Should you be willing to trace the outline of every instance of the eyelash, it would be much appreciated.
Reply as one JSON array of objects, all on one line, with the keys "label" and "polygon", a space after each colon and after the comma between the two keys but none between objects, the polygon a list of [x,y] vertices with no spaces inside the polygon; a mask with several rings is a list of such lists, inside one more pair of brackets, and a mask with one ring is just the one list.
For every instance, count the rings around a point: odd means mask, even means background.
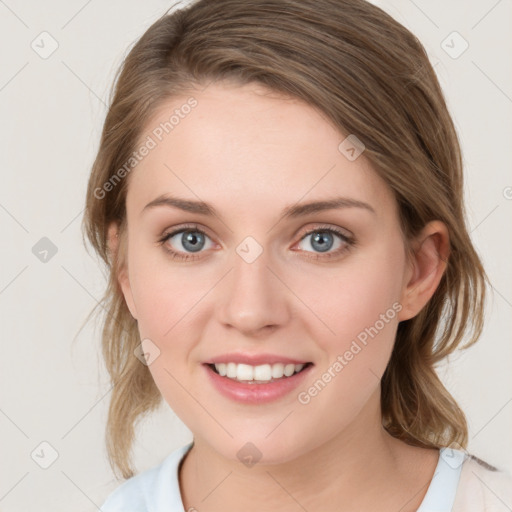
[{"label": "eyelash", "polygon": [[[348,236],[336,228],[325,226],[319,226],[314,229],[308,231],[301,236],[300,241],[312,234],[317,232],[326,233],[330,233],[338,236],[346,245],[340,249],[330,253],[316,253],[316,256],[308,256],[308,258],[315,260],[322,259],[324,260],[339,256],[353,247],[356,243],[354,238]],[[167,247],[164,243],[177,234],[188,231],[200,233],[208,237],[208,234],[197,225],[192,224],[183,226],[176,230],[164,234],[158,241],[158,242],[170,256],[173,259],[184,261],[191,261],[196,260],[201,256],[196,256],[188,254],[184,255]]]}]

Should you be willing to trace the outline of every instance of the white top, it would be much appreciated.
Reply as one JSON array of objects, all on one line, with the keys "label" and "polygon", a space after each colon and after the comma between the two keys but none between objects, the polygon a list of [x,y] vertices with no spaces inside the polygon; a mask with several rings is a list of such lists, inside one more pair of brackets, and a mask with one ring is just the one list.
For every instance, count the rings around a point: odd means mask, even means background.
[{"label": "white top", "polygon": [[[417,512],[510,512],[512,508],[512,476],[505,472],[488,469],[487,464],[460,450],[441,448],[437,465],[427,492]],[[193,446],[191,442],[168,455],[159,465],[144,471],[128,479],[109,495],[101,508],[101,512],[185,512],[180,492],[178,472],[179,465],[187,452]]]}]

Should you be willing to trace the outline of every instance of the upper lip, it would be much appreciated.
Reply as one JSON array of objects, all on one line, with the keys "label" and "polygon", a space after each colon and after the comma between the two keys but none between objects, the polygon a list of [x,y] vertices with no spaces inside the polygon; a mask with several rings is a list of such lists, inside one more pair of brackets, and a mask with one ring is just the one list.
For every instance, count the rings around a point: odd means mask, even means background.
[{"label": "upper lip", "polygon": [[239,364],[247,364],[253,366],[265,364],[274,364],[278,363],[291,364],[306,364],[308,361],[301,360],[274,354],[261,354],[239,353],[228,353],[226,354],[222,354],[214,357],[205,362],[205,364],[210,364],[229,363],[231,362]]}]

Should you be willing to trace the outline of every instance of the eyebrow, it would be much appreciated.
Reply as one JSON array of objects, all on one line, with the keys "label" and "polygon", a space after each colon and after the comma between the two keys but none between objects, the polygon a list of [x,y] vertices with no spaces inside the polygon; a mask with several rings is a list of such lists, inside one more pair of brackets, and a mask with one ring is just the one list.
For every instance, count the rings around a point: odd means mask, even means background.
[{"label": "eyebrow", "polygon": [[[376,215],[374,208],[369,204],[359,200],[343,197],[337,197],[337,198],[300,204],[295,204],[285,207],[281,213],[280,220],[287,218],[296,218],[310,214],[332,209],[353,208],[362,208]],[[141,215],[148,210],[161,206],[172,207],[188,212],[208,216],[214,216],[221,218],[215,208],[207,202],[185,199],[164,194],[151,201],[142,210]]]}]

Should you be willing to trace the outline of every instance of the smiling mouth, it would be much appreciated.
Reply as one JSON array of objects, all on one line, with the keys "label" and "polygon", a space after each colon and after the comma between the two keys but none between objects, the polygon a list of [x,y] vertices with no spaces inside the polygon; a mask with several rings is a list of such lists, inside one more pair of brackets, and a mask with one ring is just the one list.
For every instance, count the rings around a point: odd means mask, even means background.
[{"label": "smiling mouth", "polygon": [[248,384],[266,384],[287,379],[302,372],[314,364],[309,362],[304,364],[285,364],[279,363],[271,365],[269,364],[254,366],[243,364],[230,363],[206,364],[213,372],[220,376],[233,381]]}]

